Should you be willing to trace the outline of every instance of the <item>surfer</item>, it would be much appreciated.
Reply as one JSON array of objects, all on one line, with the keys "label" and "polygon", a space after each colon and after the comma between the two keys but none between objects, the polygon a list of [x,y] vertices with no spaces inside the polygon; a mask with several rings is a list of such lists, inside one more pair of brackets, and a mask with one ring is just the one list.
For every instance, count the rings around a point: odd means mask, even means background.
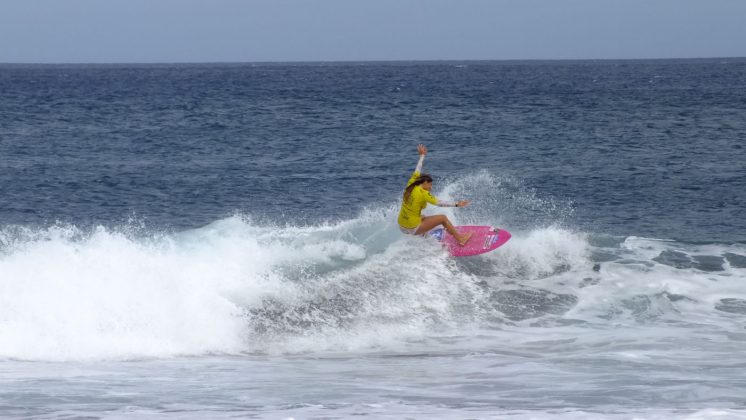
[{"label": "surfer", "polygon": [[461,200],[453,203],[440,201],[430,193],[433,181],[430,175],[421,173],[422,168],[427,149],[422,143],[418,145],[419,160],[415,170],[408,182],[403,195],[403,203],[399,213],[398,222],[401,231],[406,234],[423,235],[440,224],[462,245],[466,244],[471,236],[471,232],[463,235],[458,233],[446,215],[421,216],[421,212],[428,203],[441,207],[465,207],[469,205],[470,200]]}]

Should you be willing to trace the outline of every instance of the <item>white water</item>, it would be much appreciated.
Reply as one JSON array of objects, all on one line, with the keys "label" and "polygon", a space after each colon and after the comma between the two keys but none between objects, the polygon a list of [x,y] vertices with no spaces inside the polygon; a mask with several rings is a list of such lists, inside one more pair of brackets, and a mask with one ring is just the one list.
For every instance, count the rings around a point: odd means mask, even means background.
[{"label": "white water", "polygon": [[[687,256],[745,255],[743,245],[692,245],[631,237],[610,247],[591,246],[586,235],[551,227],[516,233],[507,247],[481,257],[461,260],[450,259],[434,242],[400,235],[384,210],[334,225],[303,227],[257,226],[237,216],[189,232],[140,236],[102,228],[83,233],[72,227],[57,227],[35,232],[4,232],[0,275],[0,357],[25,360],[58,360],[121,359],[268,352],[273,354],[375,349],[465,328],[499,328],[514,321],[527,322],[560,317],[600,327],[642,323],[667,325],[668,321],[702,323],[729,331],[737,327],[746,308],[746,270],[722,259],[722,271],[705,271],[695,268],[678,268],[655,261],[664,252],[675,251]],[[511,291],[536,291],[536,301],[517,302],[517,313],[502,313],[493,293]],[[526,306],[550,304],[547,292],[576,298],[557,314]],[[593,252],[614,256],[594,272]]]}]

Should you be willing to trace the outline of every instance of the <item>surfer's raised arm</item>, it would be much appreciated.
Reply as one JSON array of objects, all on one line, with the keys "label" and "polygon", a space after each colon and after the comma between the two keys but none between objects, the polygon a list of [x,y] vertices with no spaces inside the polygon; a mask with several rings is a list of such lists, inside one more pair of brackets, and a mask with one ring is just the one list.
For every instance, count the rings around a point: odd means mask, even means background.
[{"label": "surfer's raised arm", "polygon": [[424,159],[427,153],[427,148],[423,145],[425,144],[418,144],[418,146],[419,160],[414,172],[415,173],[419,175],[422,171],[423,163],[424,163]]}]

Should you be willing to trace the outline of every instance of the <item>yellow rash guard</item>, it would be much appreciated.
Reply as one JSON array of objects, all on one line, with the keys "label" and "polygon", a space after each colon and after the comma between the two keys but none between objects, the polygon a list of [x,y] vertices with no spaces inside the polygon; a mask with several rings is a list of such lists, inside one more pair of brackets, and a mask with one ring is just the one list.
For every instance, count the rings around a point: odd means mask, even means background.
[{"label": "yellow rash guard", "polygon": [[[429,192],[418,185],[411,191],[410,199],[402,204],[398,219],[398,224],[405,229],[412,229],[418,227],[422,221],[421,211],[426,207],[427,203],[438,205],[438,199],[430,194]],[[420,171],[415,171],[407,183],[407,187],[415,181],[420,175]]]}]

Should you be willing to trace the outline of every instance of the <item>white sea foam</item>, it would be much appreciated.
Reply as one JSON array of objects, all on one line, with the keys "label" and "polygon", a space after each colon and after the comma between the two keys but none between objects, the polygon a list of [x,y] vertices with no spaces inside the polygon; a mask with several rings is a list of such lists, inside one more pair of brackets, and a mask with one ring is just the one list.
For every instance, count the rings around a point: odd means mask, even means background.
[{"label": "white sea foam", "polygon": [[[300,227],[263,225],[237,215],[197,229],[172,234],[148,234],[100,227],[86,233],[69,225],[34,231],[8,228],[2,231],[0,267],[0,358],[37,360],[160,358],[181,355],[379,350],[394,349],[442,334],[498,326],[503,322],[559,318],[578,320],[595,325],[656,319],[697,320],[732,328],[746,308],[746,271],[723,260],[722,270],[708,271],[695,267],[678,268],[659,257],[673,251],[695,258],[704,254],[717,259],[727,253],[743,255],[745,251],[737,245],[696,246],[651,239],[629,238],[613,250],[591,246],[588,235],[555,226],[513,231],[513,238],[504,248],[477,258],[452,259],[433,241],[401,235],[395,225],[394,207],[367,211],[356,218],[334,224]],[[604,262],[594,270],[593,251],[616,254],[616,259]],[[458,212],[450,217],[460,223]]]}]

